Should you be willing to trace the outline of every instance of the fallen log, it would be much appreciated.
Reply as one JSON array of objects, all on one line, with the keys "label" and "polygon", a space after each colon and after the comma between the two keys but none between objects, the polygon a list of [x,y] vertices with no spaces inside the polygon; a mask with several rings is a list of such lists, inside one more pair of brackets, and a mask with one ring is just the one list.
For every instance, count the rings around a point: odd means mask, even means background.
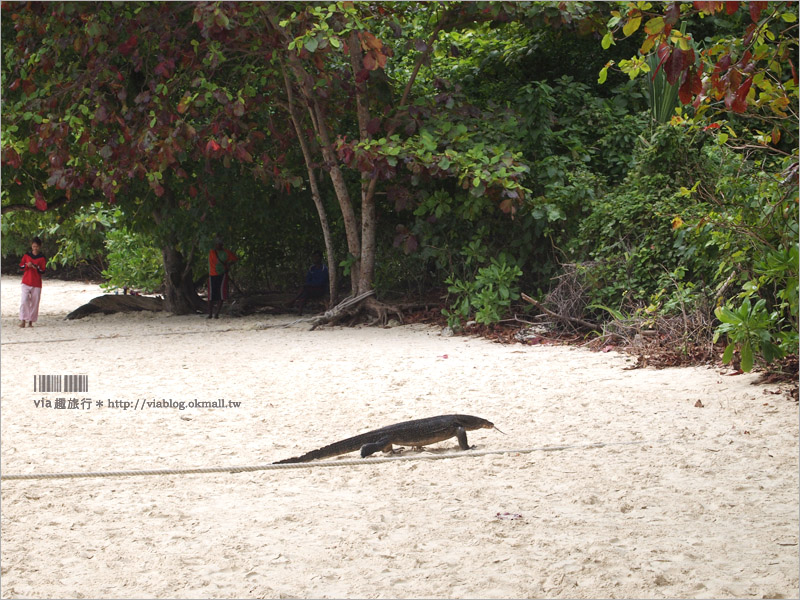
[{"label": "fallen log", "polygon": [[119,295],[103,295],[92,299],[86,304],[69,313],[65,318],[67,320],[79,319],[95,313],[110,314],[121,312],[131,312],[146,311],[159,312],[164,310],[163,300],[160,298],[145,296]]}]

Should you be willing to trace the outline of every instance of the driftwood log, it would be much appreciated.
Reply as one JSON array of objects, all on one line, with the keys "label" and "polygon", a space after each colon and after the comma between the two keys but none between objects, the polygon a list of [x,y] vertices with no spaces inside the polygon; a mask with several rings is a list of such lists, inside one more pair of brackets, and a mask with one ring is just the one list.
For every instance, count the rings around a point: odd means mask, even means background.
[{"label": "driftwood log", "polygon": [[121,295],[102,295],[94,298],[85,304],[68,314],[65,318],[67,320],[79,319],[95,313],[110,314],[121,312],[128,312],[149,311],[158,312],[164,310],[163,301],[161,298],[143,296]]}]

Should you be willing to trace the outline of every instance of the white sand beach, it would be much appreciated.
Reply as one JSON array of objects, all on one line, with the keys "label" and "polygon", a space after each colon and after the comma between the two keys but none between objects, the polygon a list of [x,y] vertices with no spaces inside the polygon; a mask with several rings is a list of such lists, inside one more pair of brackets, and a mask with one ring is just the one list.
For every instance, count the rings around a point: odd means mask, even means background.
[{"label": "white sand beach", "polygon": [[[2,277],[1,474],[68,473],[265,465],[386,424],[447,413],[465,413],[489,419],[506,434],[484,429],[467,433],[474,450],[499,452],[462,457],[455,439],[400,456],[412,459],[381,463],[367,457],[359,465],[202,474],[2,481],[1,596],[9,598],[798,598],[798,405],[775,385],[754,385],[756,374],[734,375],[726,368],[625,369],[636,362],[626,354],[555,345],[502,345],[478,338],[446,337],[430,326],[327,328],[312,331],[304,324],[264,329],[260,325],[289,323],[294,317],[205,318],[154,313],[98,315],[67,322],[64,315],[103,292],[94,284],[45,280],[39,320],[34,328],[18,328],[19,277]],[[87,374],[86,393],[35,392],[36,375]],[[191,407],[192,402],[221,402],[224,408]],[[358,459],[355,453],[330,460]]]}]

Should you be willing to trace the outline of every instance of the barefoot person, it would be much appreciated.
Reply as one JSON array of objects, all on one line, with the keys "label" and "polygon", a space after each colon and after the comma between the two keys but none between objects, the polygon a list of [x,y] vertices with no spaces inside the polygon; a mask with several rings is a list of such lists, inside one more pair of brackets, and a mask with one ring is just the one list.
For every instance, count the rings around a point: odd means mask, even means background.
[{"label": "barefoot person", "polygon": [[20,327],[24,328],[27,321],[28,327],[33,327],[33,323],[37,321],[42,285],[41,275],[45,272],[46,258],[41,252],[42,243],[40,237],[34,237],[31,241],[31,251],[24,255],[20,263],[20,268],[23,273],[21,286]]},{"label": "barefoot person", "polygon": [[[215,248],[209,252],[209,273],[208,306],[209,313],[207,319],[218,318],[224,300],[228,298],[228,291],[229,279],[228,272],[232,263],[239,259],[233,252],[224,248],[222,239],[218,237],[215,241]],[[216,304],[216,311],[213,310]]]}]

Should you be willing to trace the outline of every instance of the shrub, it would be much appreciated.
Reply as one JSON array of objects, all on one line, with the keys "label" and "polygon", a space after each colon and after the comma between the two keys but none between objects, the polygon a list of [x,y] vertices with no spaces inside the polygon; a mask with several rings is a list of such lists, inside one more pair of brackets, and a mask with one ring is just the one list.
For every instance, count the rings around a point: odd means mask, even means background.
[{"label": "shrub", "polygon": [[161,253],[158,249],[154,248],[151,240],[145,235],[132,232],[124,227],[109,232],[106,239],[108,267],[101,273],[107,281],[100,286],[106,290],[110,290],[127,287],[139,289],[147,293],[152,293],[160,289],[163,283],[163,265]]}]

